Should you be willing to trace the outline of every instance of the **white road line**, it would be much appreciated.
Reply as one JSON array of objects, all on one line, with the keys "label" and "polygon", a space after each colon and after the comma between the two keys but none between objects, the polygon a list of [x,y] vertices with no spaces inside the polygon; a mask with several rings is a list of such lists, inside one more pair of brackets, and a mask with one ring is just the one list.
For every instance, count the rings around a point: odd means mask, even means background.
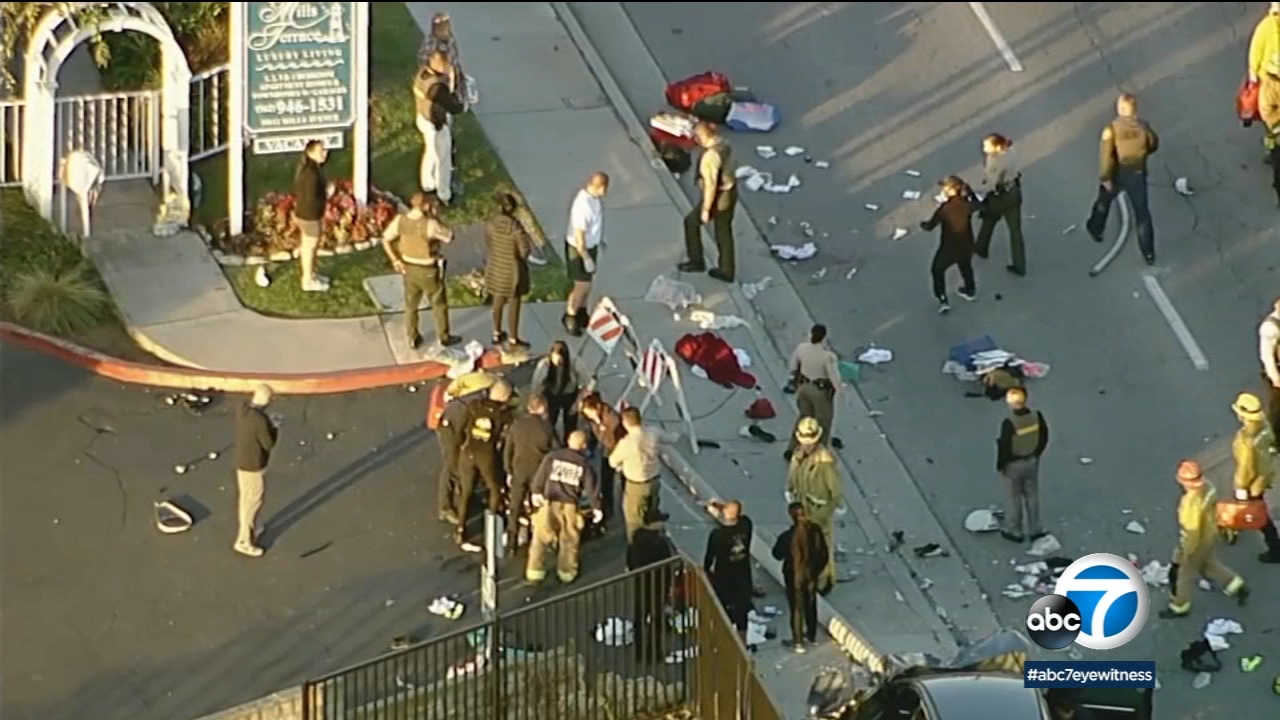
[{"label": "white road line", "polygon": [[969,5],[974,14],[985,29],[1001,54],[1012,72],[1023,72],[1023,67],[1004,37],[996,25],[982,2],[970,2]]},{"label": "white road line", "polygon": [[1197,370],[1206,370],[1210,367],[1208,360],[1195,339],[1159,283],[1158,279],[1150,273],[1143,273],[1143,280],[1147,291],[1163,315]]}]

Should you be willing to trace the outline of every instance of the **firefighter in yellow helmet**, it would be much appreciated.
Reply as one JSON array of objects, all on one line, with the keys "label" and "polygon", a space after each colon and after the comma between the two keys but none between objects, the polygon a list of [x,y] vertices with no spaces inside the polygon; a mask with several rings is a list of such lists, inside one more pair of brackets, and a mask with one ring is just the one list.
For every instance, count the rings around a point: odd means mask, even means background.
[{"label": "firefighter in yellow helmet", "polygon": [[795,436],[797,444],[790,461],[785,494],[787,501],[801,503],[808,518],[820,527],[825,536],[828,552],[824,568],[818,579],[818,591],[822,594],[829,593],[835,582],[834,556],[837,546],[834,540],[834,516],[846,513],[841,480],[834,455],[828,447],[820,442],[824,431],[817,419],[805,416],[798,421]]},{"label": "firefighter in yellow helmet", "polygon": [[[1239,500],[1262,499],[1273,484],[1275,460],[1273,454],[1275,439],[1272,428],[1268,424],[1260,399],[1252,393],[1241,393],[1231,407],[1241,425],[1232,442],[1232,454],[1235,466],[1234,483],[1235,498]],[[1280,563],[1280,536],[1273,521],[1269,519],[1261,529],[1267,550],[1258,556],[1260,561],[1266,563]],[[1235,541],[1236,530],[1224,530],[1223,535],[1231,542]]]},{"label": "firefighter in yellow helmet", "polygon": [[1244,605],[1249,594],[1243,578],[1217,560],[1216,553],[1218,530],[1216,516],[1216,494],[1212,485],[1205,481],[1199,463],[1192,460],[1183,460],[1177,468],[1177,480],[1184,490],[1176,511],[1181,538],[1174,552],[1170,574],[1170,595],[1168,607],[1160,612],[1159,616],[1166,619],[1185,617],[1190,611],[1197,580],[1201,576],[1223,587],[1226,595],[1236,597],[1239,604]]}]

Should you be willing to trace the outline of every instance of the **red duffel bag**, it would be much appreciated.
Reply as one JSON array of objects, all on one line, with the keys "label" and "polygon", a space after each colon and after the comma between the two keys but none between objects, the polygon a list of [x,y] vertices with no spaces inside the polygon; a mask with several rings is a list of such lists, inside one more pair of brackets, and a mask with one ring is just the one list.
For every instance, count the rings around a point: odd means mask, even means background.
[{"label": "red duffel bag", "polygon": [[1241,85],[1236,97],[1236,106],[1237,114],[1244,127],[1250,127],[1254,121],[1259,120],[1258,110],[1259,106],[1259,84],[1255,82],[1249,82],[1247,77]]},{"label": "red duffel bag", "polygon": [[691,112],[698,103],[708,97],[719,94],[732,92],[733,86],[725,75],[710,71],[668,84],[666,88],[666,97],[669,104],[673,107],[684,112]]}]

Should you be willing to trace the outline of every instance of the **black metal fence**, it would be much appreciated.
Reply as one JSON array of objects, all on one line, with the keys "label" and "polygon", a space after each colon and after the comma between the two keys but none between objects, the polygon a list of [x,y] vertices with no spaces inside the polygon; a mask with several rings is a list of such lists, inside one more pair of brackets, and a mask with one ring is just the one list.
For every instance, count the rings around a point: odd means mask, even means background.
[{"label": "black metal fence", "polygon": [[777,720],[781,717],[756,678],[753,661],[714,596],[701,569],[680,557],[505,613],[477,627],[449,634],[306,683],[303,689],[303,720],[626,720],[654,718]]}]

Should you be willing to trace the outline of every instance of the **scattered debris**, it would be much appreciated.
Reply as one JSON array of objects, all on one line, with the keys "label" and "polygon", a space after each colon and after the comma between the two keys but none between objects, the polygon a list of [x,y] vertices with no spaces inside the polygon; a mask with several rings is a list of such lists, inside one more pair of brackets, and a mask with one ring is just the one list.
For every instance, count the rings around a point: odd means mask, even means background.
[{"label": "scattered debris", "polygon": [[1201,577],[1198,581],[1198,586],[1201,590],[1206,591],[1212,591],[1212,584],[1207,580]]},{"label": "scattered debris", "polygon": [[430,603],[428,609],[431,613],[445,618],[451,620],[456,620],[462,616],[465,611],[465,605],[450,596],[439,596]]},{"label": "scattered debris", "polygon": [[878,365],[892,361],[894,356],[892,351],[887,349],[875,347],[871,347],[860,354],[857,358],[859,362],[872,365]]},{"label": "scattered debris", "polygon": [[852,279],[858,271],[858,267],[853,267],[846,273],[845,278],[847,280]]},{"label": "scattered debris", "polygon": [[1202,689],[1210,685],[1212,681],[1212,676],[1207,672],[1199,672],[1192,681],[1192,687],[1197,690]]},{"label": "scattered debris", "polygon": [[884,412],[880,410],[869,410],[866,416],[873,418],[884,416]]},{"label": "scattered debris", "polygon": [[823,161],[815,161],[814,164],[815,167],[821,169],[825,169],[830,167],[830,163],[827,161]]},{"label": "scattered debris", "polygon": [[174,472],[179,475],[184,474],[189,470],[188,466],[184,464],[174,465]]},{"label": "scattered debris", "polygon": [[895,590],[894,593],[896,600],[901,603],[905,603],[905,599],[903,595],[902,595],[900,591]]},{"label": "scattered debris", "polygon": [[167,405],[174,406],[181,406],[195,416],[200,416],[205,408],[212,403],[212,397],[188,392],[184,393],[171,394],[164,397],[164,401]]},{"label": "scattered debris", "polygon": [[406,388],[409,393],[416,393],[417,391],[417,387],[413,385],[410,385]]},{"label": "scattered debris", "polygon": [[156,525],[161,532],[167,534],[177,534],[190,530],[194,524],[194,518],[171,500],[154,502]]},{"label": "scattered debris", "polygon": [[732,315],[720,315],[707,310],[693,310],[688,317],[689,321],[694,323],[704,330],[721,330],[747,327],[748,323],[740,317]]},{"label": "scattered debris", "polygon": [[388,598],[384,603],[384,607],[389,608],[394,606],[395,602],[394,598]]},{"label": "scattered debris", "polygon": [[771,276],[766,276],[754,283],[742,283],[741,289],[748,300],[752,300],[770,286],[771,280]]},{"label": "scattered debris", "polygon": [[1260,654],[1255,654],[1250,656],[1246,656],[1239,658],[1239,667],[1241,672],[1246,673],[1250,673],[1254,671],[1264,663],[1264,656]]},{"label": "scattered debris", "polygon": [[818,281],[823,280],[827,273],[828,269],[825,267],[819,270],[811,275],[811,279]]},{"label": "scattered debris", "polygon": [[919,191],[911,190],[905,190],[902,195],[903,199],[912,200],[917,200],[921,197],[921,193]]},{"label": "scattered debris", "polygon": [[1174,189],[1179,194],[1186,197],[1190,197],[1194,195],[1194,192],[1189,185],[1188,177],[1178,177],[1174,183]]},{"label": "scattered debris", "polygon": [[1061,234],[1065,235],[1069,234],[1077,229],[1077,224],[1071,224],[1064,229]]},{"label": "scattered debris", "polygon": [[909,230],[899,227],[894,230],[892,237],[892,240],[896,241],[901,239],[905,237],[909,234]]},{"label": "scattered debris", "polygon": [[978,533],[993,532],[999,529],[999,521],[994,510],[989,508],[972,510],[966,517],[964,521],[964,526],[967,531]]},{"label": "scattered debris", "polygon": [[1094,462],[1093,458],[1084,456],[1080,456],[1078,460],[1081,465],[1089,465]]},{"label": "scattered debris", "polygon": [[906,176],[907,175],[914,178],[918,178],[922,176],[921,172],[913,169],[909,169],[905,171]]},{"label": "scattered debris", "polygon": [[1226,635],[1234,635],[1243,634],[1244,628],[1239,622],[1226,618],[1219,617],[1208,620],[1204,630],[1204,639],[1208,642],[1210,650],[1217,652],[1229,649],[1231,644],[1226,640]]},{"label": "scattered debris", "polygon": [[1138,534],[1145,534],[1145,527],[1137,521],[1131,521],[1125,526],[1125,530],[1131,533]]},{"label": "scattered debris", "polygon": [[799,246],[780,244],[771,245],[771,249],[777,254],[780,259],[787,260],[806,260],[814,257],[817,253],[817,246],[813,243],[809,242]]},{"label": "scattered debris", "polygon": [[331,441],[336,439],[336,434],[333,432],[328,432],[325,437],[327,441],[328,440]]},{"label": "scattered debris", "polygon": [[925,577],[920,582],[919,586],[922,591],[927,591],[935,584],[933,580],[929,578]]},{"label": "scattered debris", "polygon": [[756,146],[756,152],[759,157],[766,159],[770,159],[776,157],[778,153],[773,146],[766,145]]},{"label": "scattered debris", "polygon": [[776,216],[772,215],[768,219],[768,224],[772,226],[776,226],[778,224],[778,220]]},{"label": "scattered debris", "polygon": [[611,617],[595,627],[594,634],[596,641],[608,647],[623,647],[631,645],[634,641],[635,635],[634,626],[631,621],[616,617]]},{"label": "scattered debris", "polygon": [[945,549],[936,543],[928,543],[913,549],[914,554],[919,558],[950,557],[950,553]]},{"label": "scattered debris", "polygon": [[896,552],[905,542],[905,532],[900,530],[896,530],[891,533],[891,542],[886,548],[886,552],[891,553]]},{"label": "scattered debris", "polygon": [[254,283],[260,288],[268,288],[271,284],[271,279],[267,273],[265,265],[259,265],[254,276]]},{"label": "scattered debris", "polygon": [[1126,515],[1132,514],[1134,510],[1126,508],[1121,510],[1121,514]]},{"label": "scattered debris", "polygon": [[788,156],[794,157],[805,153],[805,149],[800,146],[789,146],[784,149],[784,153]]},{"label": "scattered debris", "polygon": [[207,459],[212,460],[217,460],[220,455],[219,451],[211,451],[206,455]]},{"label": "scattered debris", "polygon": [[1054,535],[1050,534],[1037,539],[1026,552],[1030,555],[1038,557],[1044,557],[1061,550],[1061,545]]},{"label": "scattered debris", "polygon": [[869,203],[864,204],[864,208],[869,211],[877,211],[880,209],[878,204]]},{"label": "scattered debris", "polygon": [[483,547],[471,542],[467,541],[460,544],[460,549],[469,553],[479,553],[483,551]]}]

